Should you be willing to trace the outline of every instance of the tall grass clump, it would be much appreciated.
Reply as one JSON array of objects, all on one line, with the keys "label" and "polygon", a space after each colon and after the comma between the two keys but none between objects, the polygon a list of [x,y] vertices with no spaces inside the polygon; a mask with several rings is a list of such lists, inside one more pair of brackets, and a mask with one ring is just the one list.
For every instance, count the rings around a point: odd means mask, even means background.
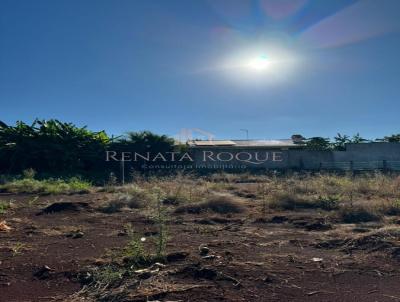
[{"label": "tall grass clump", "polygon": [[236,198],[230,195],[224,194],[216,194],[209,197],[208,196],[208,200],[198,203],[189,204],[181,206],[176,208],[175,213],[181,214],[182,213],[198,214],[202,212],[210,211],[221,214],[240,213],[245,211],[245,208],[240,201]]},{"label": "tall grass clump", "polygon": [[276,192],[272,192],[269,196],[269,202],[268,204],[270,208],[275,209],[294,210],[297,208],[310,208],[314,207],[311,203],[307,201],[302,197],[298,194],[292,192],[274,191]]},{"label": "tall grass clump", "polygon": [[370,222],[379,221],[383,218],[376,209],[371,206],[361,205],[345,205],[340,207],[337,214],[340,221],[347,223],[355,223]]},{"label": "tall grass clump", "polygon": [[144,189],[143,192],[135,191],[139,194],[127,193],[116,193],[112,200],[107,203],[99,208],[100,211],[104,213],[110,214],[114,213],[119,212],[124,208],[137,209],[145,207],[146,197]]}]

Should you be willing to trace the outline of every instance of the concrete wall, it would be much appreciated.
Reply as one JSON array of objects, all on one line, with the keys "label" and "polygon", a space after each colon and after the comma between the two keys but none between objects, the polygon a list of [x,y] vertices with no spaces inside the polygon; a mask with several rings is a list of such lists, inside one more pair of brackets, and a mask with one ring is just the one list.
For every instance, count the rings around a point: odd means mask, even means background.
[{"label": "concrete wall", "polygon": [[194,160],[196,165],[199,166],[205,165],[209,168],[215,167],[217,169],[227,165],[232,166],[232,169],[237,168],[239,169],[244,167],[255,168],[259,168],[282,169],[287,168],[288,163],[290,162],[289,155],[289,150],[256,148],[257,147],[245,148],[213,147],[211,148],[199,148],[193,149]]},{"label": "concrete wall", "polygon": [[400,169],[400,143],[362,143],[360,144],[348,144],[345,151],[315,151],[300,149],[293,149],[285,150],[277,148],[273,148],[267,149],[254,147],[248,148],[220,147],[196,148],[192,150],[196,165],[199,167],[203,167],[219,169],[234,169],[251,168],[274,169],[306,169],[310,170],[327,169],[372,169],[379,169],[387,167],[395,169]]},{"label": "concrete wall", "polygon": [[380,160],[399,161],[400,159],[400,143],[363,143],[361,144],[346,144],[346,152],[335,152],[335,161],[344,161],[348,160],[359,161],[376,161]]}]

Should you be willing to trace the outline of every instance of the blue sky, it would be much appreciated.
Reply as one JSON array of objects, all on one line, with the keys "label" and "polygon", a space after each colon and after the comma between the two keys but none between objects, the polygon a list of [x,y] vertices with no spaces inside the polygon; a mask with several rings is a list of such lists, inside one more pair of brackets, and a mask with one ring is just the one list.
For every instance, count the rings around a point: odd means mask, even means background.
[{"label": "blue sky", "polygon": [[311,136],[333,136],[338,132],[348,134],[358,133],[370,139],[399,132],[400,92],[400,1],[394,0],[178,0],[134,0],[130,1],[92,0],[0,0],[0,120],[10,123],[20,120],[31,122],[35,118],[54,118],[114,134],[146,129],[159,133],[175,135],[183,128],[199,128],[213,133],[218,138],[244,138],[245,134],[240,129],[248,129],[250,138],[286,138],[295,133]]}]

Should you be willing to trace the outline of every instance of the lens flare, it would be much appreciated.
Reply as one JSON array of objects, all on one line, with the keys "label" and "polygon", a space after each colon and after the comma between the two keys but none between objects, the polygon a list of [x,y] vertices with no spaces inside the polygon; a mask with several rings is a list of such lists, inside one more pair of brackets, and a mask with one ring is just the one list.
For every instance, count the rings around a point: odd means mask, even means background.
[{"label": "lens flare", "polygon": [[286,83],[296,76],[297,72],[305,60],[301,48],[294,43],[282,43],[278,39],[269,41],[259,41],[253,42],[248,40],[241,43],[235,43],[236,49],[228,49],[213,61],[207,63],[197,69],[195,73],[213,73],[235,83],[241,86],[256,87],[254,86],[265,87],[281,83]]},{"label": "lens flare", "polygon": [[268,68],[270,65],[270,61],[266,55],[261,55],[253,59],[248,63],[248,67],[257,71],[262,71],[268,69]]}]

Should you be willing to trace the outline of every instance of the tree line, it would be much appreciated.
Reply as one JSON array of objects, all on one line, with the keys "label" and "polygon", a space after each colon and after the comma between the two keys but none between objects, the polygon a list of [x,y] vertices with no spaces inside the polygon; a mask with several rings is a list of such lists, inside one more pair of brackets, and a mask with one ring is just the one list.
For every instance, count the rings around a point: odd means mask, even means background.
[{"label": "tree line", "polygon": [[46,173],[52,175],[100,174],[108,173],[118,168],[112,163],[105,161],[105,150],[123,151],[132,150],[139,152],[150,150],[154,152],[170,152],[175,148],[173,139],[164,135],[158,135],[148,131],[136,132],[130,132],[120,137],[111,137],[104,131],[92,131],[84,127],[79,127],[71,123],[62,122],[56,119],[44,120],[36,119],[31,125],[18,120],[15,125],[8,125],[0,120],[0,174],[17,174],[27,169],[33,169],[40,173]]},{"label": "tree line", "polygon": [[334,137],[333,141],[329,138],[319,137],[303,138],[303,142],[306,148],[310,150],[328,150],[345,151],[345,145],[350,143],[354,143],[379,142],[400,142],[400,134],[396,134],[373,140],[369,140],[361,137],[359,133],[352,136],[344,135],[339,133]]},{"label": "tree line", "polygon": [[[173,139],[165,135],[158,135],[148,131],[130,132],[125,135],[118,137],[109,136],[105,131],[92,131],[84,127],[79,127],[71,123],[62,122],[56,119],[44,120],[35,119],[31,125],[18,120],[15,125],[8,125],[0,120],[0,174],[18,174],[27,169],[33,169],[39,173],[46,173],[52,175],[92,175],[98,173],[102,178],[106,174],[119,168],[118,163],[105,162],[105,151],[110,150],[119,152],[124,151],[133,151],[145,154],[148,150],[154,153],[163,152],[171,152],[184,147],[176,145]],[[347,143],[360,143],[369,141],[357,134],[351,137],[339,134],[332,140],[323,137],[301,138],[305,148],[312,150],[344,150]],[[400,133],[375,140],[387,142],[400,142]],[[131,163],[133,169],[140,170],[141,162]]]}]

